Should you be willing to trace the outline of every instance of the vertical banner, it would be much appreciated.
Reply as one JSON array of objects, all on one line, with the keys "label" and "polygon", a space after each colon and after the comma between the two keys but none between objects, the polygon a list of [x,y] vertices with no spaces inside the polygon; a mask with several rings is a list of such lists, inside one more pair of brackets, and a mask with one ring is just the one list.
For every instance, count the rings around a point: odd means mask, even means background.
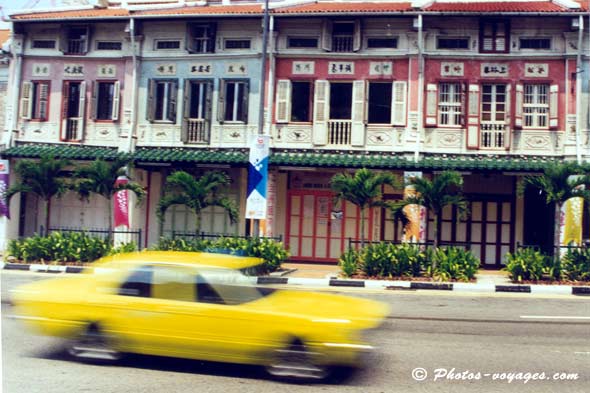
[{"label": "vertical banner", "polygon": [[0,217],[5,217],[10,218],[9,214],[8,203],[6,199],[6,193],[9,187],[9,160],[0,160]]},{"label": "vertical banner", "polygon": [[[426,208],[419,205],[409,205],[404,208],[404,212],[409,222],[403,230],[402,241],[405,242],[411,242],[426,243]],[[411,178],[422,178],[422,172],[412,172],[406,171],[404,174],[404,182],[407,184]],[[404,199],[416,195],[415,188],[411,185],[406,185],[404,189],[404,193],[403,195]]]},{"label": "vertical banner", "polygon": [[274,237],[274,222],[276,202],[276,188],[277,174],[272,172],[268,173],[267,196],[267,217],[265,221],[264,235],[268,237]]},{"label": "vertical banner", "polygon": [[269,150],[269,136],[264,135],[253,135],[250,141],[250,148],[248,170],[248,181],[246,207],[246,214],[245,218],[262,220],[266,219],[267,207],[267,192],[268,172]]},{"label": "vertical banner", "polygon": [[[122,190],[115,193],[113,202],[114,204],[114,227],[116,228],[122,226],[129,227],[129,209],[128,205],[129,199],[127,190]],[[126,176],[119,176],[115,182],[115,186],[123,185],[128,183],[128,180]]]},{"label": "vertical banner", "polygon": [[578,246],[582,244],[582,224],[584,201],[580,196],[575,198],[571,198],[565,202],[561,216],[563,217],[560,221],[560,240],[559,244],[562,246],[566,246],[571,244]]}]

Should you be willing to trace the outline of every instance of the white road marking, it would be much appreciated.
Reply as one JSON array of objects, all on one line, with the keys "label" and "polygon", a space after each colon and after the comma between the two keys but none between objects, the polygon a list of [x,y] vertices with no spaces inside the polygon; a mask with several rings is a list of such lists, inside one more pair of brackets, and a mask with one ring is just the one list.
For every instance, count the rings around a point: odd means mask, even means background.
[{"label": "white road marking", "polygon": [[556,319],[575,320],[590,320],[590,316],[520,316],[521,319]]}]

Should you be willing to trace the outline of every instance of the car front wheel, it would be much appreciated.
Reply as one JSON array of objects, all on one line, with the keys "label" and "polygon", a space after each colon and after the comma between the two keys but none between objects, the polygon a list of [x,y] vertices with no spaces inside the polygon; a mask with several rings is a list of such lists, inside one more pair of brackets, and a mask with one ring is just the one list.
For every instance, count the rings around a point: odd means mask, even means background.
[{"label": "car front wheel", "polygon": [[266,367],[267,373],[274,377],[285,379],[289,379],[305,381],[310,380],[324,380],[330,375],[330,367],[323,365],[317,363],[318,354],[311,351],[300,340],[295,340],[281,349],[275,350],[271,357],[271,361]]},{"label": "car front wheel", "polygon": [[69,354],[77,359],[89,361],[111,362],[121,359],[122,353],[112,348],[112,338],[103,332],[97,324],[90,324],[79,336],[67,343],[67,350]]}]

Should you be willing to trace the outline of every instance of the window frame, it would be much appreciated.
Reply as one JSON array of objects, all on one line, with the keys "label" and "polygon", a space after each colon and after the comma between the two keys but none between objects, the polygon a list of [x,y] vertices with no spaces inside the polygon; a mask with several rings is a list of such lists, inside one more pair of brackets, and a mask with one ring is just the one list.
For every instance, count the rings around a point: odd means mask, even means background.
[{"label": "window frame", "polygon": [[[537,129],[540,130],[546,130],[550,129],[551,82],[545,81],[523,81],[522,84],[523,88],[522,95],[522,128],[529,130]],[[545,94],[545,104],[533,103],[534,104],[526,103],[526,90],[527,86],[545,86],[546,89]],[[536,111],[531,114],[527,114],[525,110],[527,108],[532,108],[536,109],[543,108],[546,110],[544,114],[545,120],[545,126],[538,125],[538,118],[543,115]],[[526,120],[527,116],[533,116],[534,124],[529,126],[526,125]],[[534,96],[538,96],[537,92]]]},{"label": "window frame", "polygon": [[[223,103],[218,110],[222,109],[223,113],[222,118],[222,122],[226,124],[248,124],[250,100],[250,79],[246,78],[229,78],[227,79],[222,79],[220,85],[223,89]],[[233,111],[237,116],[237,105],[241,102],[243,114],[242,115],[243,120],[237,120],[232,118],[231,120],[227,120],[226,116],[229,106],[227,101],[229,84],[242,84],[245,86],[242,91],[245,91],[244,95],[241,100],[238,98],[234,96],[233,106],[234,104]]]},{"label": "window frame", "polygon": [[[45,39],[41,38],[41,39],[40,39],[35,38],[31,39],[30,47],[31,49],[44,50],[55,50],[57,47],[57,40],[53,39]],[[35,46],[35,42],[49,42],[53,43],[53,47],[37,47]]]},{"label": "window frame", "polygon": [[[148,114],[151,115],[151,119],[149,121],[156,124],[177,124],[178,112],[178,79],[174,78],[153,78],[149,80],[149,85],[153,84],[153,96],[148,101]],[[163,102],[168,104],[166,108],[162,108],[162,113],[164,113],[164,109],[166,109],[166,113],[170,114],[170,110],[169,106],[173,102],[177,103],[174,108],[174,118],[172,121],[170,118],[160,119],[156,119],[157,108],[158,106],[157,92],[157,88],[158,84],[162,84],[167,82],[171,86],[175,85],[176,95],[176,100],[169,99],[171,98],[171,93],[167,95],[167,101]],[[148,96],[150,93],[148,91]],[[150,88],[147,90],[151,90]]]},{"label": "window frame", "polygon": [[[394,91],[393,84],[394,80],[367,80],[366,93],[366,124],[373,126],[391,126],[393,119],[393,105]],[[371,97],[371,84],[379,84],[388,85],[390,89],[390,96],[388,101],[389,107],[388,114],[389,122],[385,123],[373,123],[370,121]]]},{"label": "window frame", "polygon": [[[168,38],[162,39],[164,38],[160,38],[158,39],[154,39],[154,43],[153,50],[156,51],[177,51],[181,50],[182,46],[182,39],[178,38]],[[170,43],[174,42],[178,42],[178,47],[174,48],[160,48],[157,46],[161,43],[165,43],[163,42],[170,42]]]},{"label": "window frame", "polygon": [[[46,122],[49,120],[50,110],[51,80],[32,80],[28,82],[32,83],[32,97],[30,97],[31,113],[30,119],[27,121],[34,122]],[[45,101],[45,117],[37,117],[36,114],[41,112],[39,111],[41,100],[38,85],[43,84],[47,85],[47,97]]]},{"label": "window frame", "polygon": [[[112,40],[98,40],[96,41],[95,50],[100,51],[121,51],[123,48],[123,43],[122,41]],[[105,49],[99,48],[99,45],[103,43],[105,43],[114,44],[112,43],[119,44],[120,46],[120,48],[116,49]]]},{"label": "window frame", "polygon": [[[90,50],[91,33],[91,29],[89,25],[72,25],[63,27],[63,32],[60,39],[60,49],[64,55],[71,55],[75,56],[86,55]],[[73,29],[85,29],[86,31],[85,37],[84,41],[83,50],[79,52],[70,52],[69,49],[70,40],[73,40],[73,38],[69,38]]]},{"label": "window frame", "polygon": [[[289,116],[288,124],[306,124],[308,125],[313,123],[314,113],[313,115],[314,103],[314,93],[315,81],[311,79],[291,79],[291,96],[289,97],[291,109]],[[293,83],[307,83],[309,86],[309,94],[308,105],[309,121],[293,121],[293,93],[294,89],[293,88]]]},{"label": "window frame", "polygon": [[[302,49],[319,49],[320,45],[320,37],[318,36],[304,36],[292,35],[288,35],[286,38],[286,48],[295,50]],[[292,46],[290,45],[290,41],[294,39],[312,40],[316,40],[316,45],[314,46]]]},{"label": "window frame", "polygon": [[[121,101],[120,92],[120,81],[116,79],[101,79],[93,81],[96,84],[108,83],[113,84],[113,92],[110,109],[111,117],[110,119],[98,119],[98,109],[100,98],[100,88],[97,86],[96,97],[93,97],[92,109],[93,111],[93,119],[95,123],[115,123],[119,121],[120,117],[120,99]],[[116,84],[119,83],[119,97],[116,97],[117,89]],[[113,118],[114,110],[116,106],[117,110],[117,114],[116,118]]]},{"label": "window frame", "polygon": [[[399,47],[399,36],[395,36],[387,37],[385,38],[377,36],[368,36],[366,39],[366,49],[369,50],[385,50],[398,49]],[[388,46],[384,46],[372,47],[368,44],[372,40],[390,40],[395,42],[395,45],[390,47]]]},{"label": "window frame", "polygon": [[[471,50],[471,37],[467,36],[443,36],[440,35],[436,36],[436,49],[439,50],[460,51],[464,51]],[[440,44],[441,39],[444,40],[466,40],[467,42],[467,47],[465,48],[461,48],[457,47],[453,48],[448,47],[446,48],[442,48]]]},{"label": "window frame", "polygon": [[[553,50],[553,41],[552,37],[548,36],[534,37],[526,36],[522,36],[518,38],[518,49],[524,51],[549,51]],[[549,42],[549,48],[523,48],[522,45],[522,41],[525,40],[548,40]]]},{"label": "window frame", "polygon": [[[197,21],[187,22],[187,38],[186,47],[188,52],[192,54],[211,54],[216,52],[217,34],[217,23],[212,21],[205,21],[199,22]],[[205,42],[209,42],[208,50],[203,51],[199,51],[195,50],[196,46],[194,41],[198,39]],[[206,27],[208,32],[208,33],[203,36],[195,37],[195,29],[199,27]]]},{"label": "window frame", "polygon": [[[510,35],[511,27],[509,19],[493,18],[482,18],[479,22],[479,53],[488,53],[492,54],[497,53],[510,53]],[[485,28],[487,24],[492,24],[492,36],[493,48],[489,50],[484,49],[484,40],[487,36],[485,34]],[[503,37],[498,34],[498,24],[504,24],[504,50],[498,50],[496,42],[499,37]]]},{"label": "window frame", "polygon": [[[228,37],[224,37],[223,40],[223,50],[226,51],[248,51],[253,50],[253,38],[251,37],[240,38]],[[227,48],[227,45],[228,41],[233,41],[237,42],[242,41],[246,42],[246,40],[249,44],[250,45],[246,48]]]},{"label": "window frame", "polygon": [[[437,116],[436,114],[437,127],[454,128],[463,128],[465,125],[465,112],[467,96],[466,92],[464,89],[466,85],[463,80],[438,80],[437,82]],[[459,107],[459,122],[456,124],[446,124],[442,122],[442,116],[441,106],[444,105],[449,106],[449,103],[446,103],[441,100],[442,88],[443,85],[455,85],[458,90],[459,99],[459,103],[453,103],[452,107]],[[457,95],[457,91],[452,94]]]}]

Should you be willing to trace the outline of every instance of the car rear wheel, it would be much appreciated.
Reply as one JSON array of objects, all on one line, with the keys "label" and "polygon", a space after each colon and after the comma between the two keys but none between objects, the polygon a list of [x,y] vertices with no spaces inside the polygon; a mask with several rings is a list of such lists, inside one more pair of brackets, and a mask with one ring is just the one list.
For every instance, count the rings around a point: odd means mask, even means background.
[{"label": "car rear wheel", "polygon": [[122,353],[112,348],[112,338],[104,333],[97,324],[91,324],[76,338],[70,341],[67,346],[67,350],[70,355],[80,360],[92,361],[111,362],[121,359]]},{"label": "car rear wheel", "polygon": [[295,340],[288,345],[281,349],[275,350],[271,357],[271,362],[266,367],[267,373],[274,377],[284,379],[303,380],[301,381],[314,380],[324,380],[330,375],[330,368],[325,365],[318,364],[317,361],[319,354],[312,352],[299,340]]}]

